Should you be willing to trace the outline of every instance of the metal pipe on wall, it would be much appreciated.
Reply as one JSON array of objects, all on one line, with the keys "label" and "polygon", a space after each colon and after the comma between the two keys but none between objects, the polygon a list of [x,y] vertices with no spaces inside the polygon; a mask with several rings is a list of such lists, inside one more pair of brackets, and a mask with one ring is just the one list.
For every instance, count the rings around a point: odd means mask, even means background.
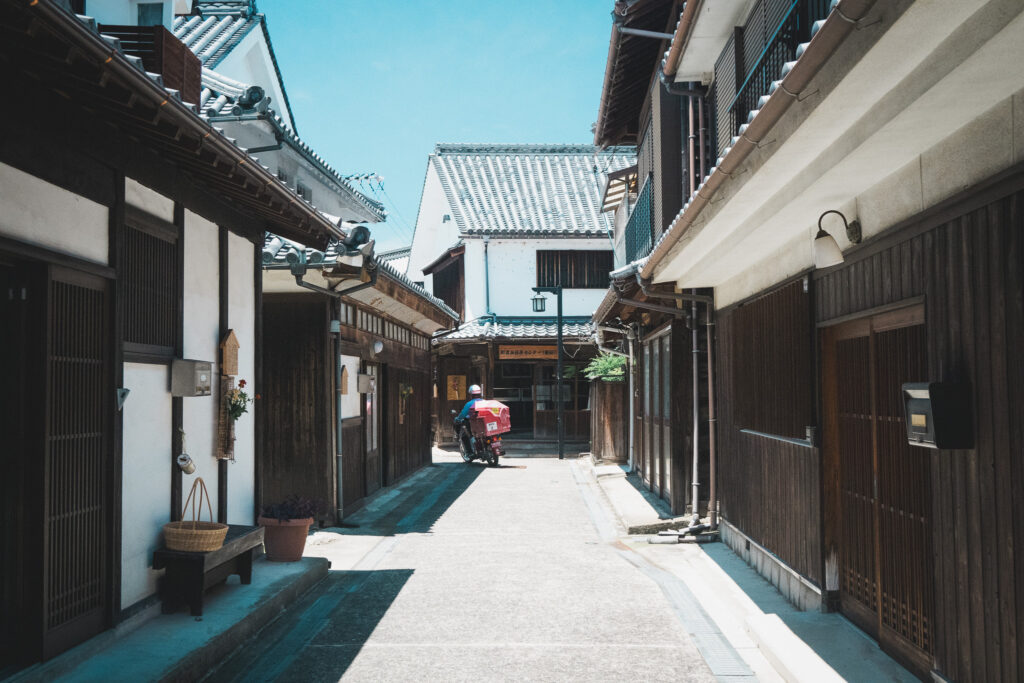
[{"label": "metal pipe on wall", "polygon": [[628,437],[629,441],[628,450],[628,463],[630,472],[635,469],[635,451],[634,446],[635,432],[635,393],[636,389],[635,374],[635,366],[634,345],[636,341],[637,334],[634,330],[632,325],[629,325],[626,339],[629,356],[629,363],[630,367],[629,376],[629,408]]},{"label": "metal pipe on wall", "polygon": [[707,342],[708,397],[709,453],[709,491],[708,510],[710,526],[712,530],[718,529],[718,520],[716,482],[716,429],[717,425],[715,403],[713,353],[715,319],[714,318],[714,303],[708,303],[706,314]]},{"label": "metal pipe on wall", "polygon": [[687,198],[692,197],[696,190],[695,173],[696,167],[695,160],[696,142],[697,134],[694,127],[695,125],[694,96],[687,97],[688,103],[688,126],[687,161],[688,191]]},{"label": "metal pipe on wall", "polygon": [[705,118],[704,112],[705,104],[703,97],[698,97],[699,142],[699,148],[700,152],[699,165],[699,175],[697,184],[703,181],[706,176],[705,160],[706,158],[706,141]]},{"label": "metal pipe on wall", "polygon": [[[692,441],[693,445],[692,460],[692,524],[696,524],[700,521],[699,508],[699,351],[698,310],[697,301],[692,301],[691,306],[691,316],[692,374],[693,409],[692,422]],[[692,291],[696,295],[696,290]]]}]

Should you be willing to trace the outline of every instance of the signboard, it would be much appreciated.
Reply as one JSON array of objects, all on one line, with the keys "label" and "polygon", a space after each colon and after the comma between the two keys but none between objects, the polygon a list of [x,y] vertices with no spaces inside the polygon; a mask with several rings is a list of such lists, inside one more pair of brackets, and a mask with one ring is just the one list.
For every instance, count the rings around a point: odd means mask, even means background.
[{"label": "signboard", "polygon": [[525,345],[499,345],[499,359],[504,360],[521,360],[525,359],[534,360],[538,359],[553,360],[557,360],[557,346]]},{"label": "signboard", "polygon": [[466,375],[447,375],[446,382],[447,389],[446,394],[447,400],[452,401],[458,401],[466,399]]}]

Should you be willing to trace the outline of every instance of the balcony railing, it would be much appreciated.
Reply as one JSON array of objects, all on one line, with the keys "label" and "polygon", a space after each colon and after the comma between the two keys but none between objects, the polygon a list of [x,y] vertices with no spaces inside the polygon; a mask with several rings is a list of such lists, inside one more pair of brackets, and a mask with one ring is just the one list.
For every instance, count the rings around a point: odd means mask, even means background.
[{"label": "balcony railing", "polygon": [[780,78],[783,64],[795,60],[798,45],[809,40],[813,23],[828,16],[830,0],[759,0],[752,10],[745,25],[736,28],[716,62],[714,83],[709,94],[713,133],[711,142],[715,152],[711,158],[715,158],[731,145],[731,138],[738,134],[739,127],[747,121],[750,111],[758,109],[760,97],[769,94],[771,83]]},{"label": "balcony railing", "polygon": [[632,262],[645,256],[650,253],[652,246],[651,178],[651,176],[648,176],[645,180],[629,218],[625,230],[625,246],[627,262]]},{"label": "balcony railing", "polygon": [[183,101],[198,104],[201,90],[201,64],[197,56],[171,33],[162,26],[115,25],[103,24],[98,28],[102,33],[118,38],[125,53],[139,57],[147,71],[161,74],[165,86],[180,91]]}]

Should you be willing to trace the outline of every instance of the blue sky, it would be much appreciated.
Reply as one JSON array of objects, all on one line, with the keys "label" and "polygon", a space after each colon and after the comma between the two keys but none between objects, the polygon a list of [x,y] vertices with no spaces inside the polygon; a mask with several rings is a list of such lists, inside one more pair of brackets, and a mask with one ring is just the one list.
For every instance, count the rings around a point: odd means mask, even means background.
[{"label": "blue sky", "polygon": [[402,0],[398,3],[369,0],[258,0],[257,6],[267,17],[270,33],[301,137],[343,174],[374,172],[382,176],[385,193],[378,193],[391,215],[386,225],[371,226],[380,251],[410,243],[428,156],[436,142],[591,143],[591,126],[596,119],[611,27],[612,0]]}]

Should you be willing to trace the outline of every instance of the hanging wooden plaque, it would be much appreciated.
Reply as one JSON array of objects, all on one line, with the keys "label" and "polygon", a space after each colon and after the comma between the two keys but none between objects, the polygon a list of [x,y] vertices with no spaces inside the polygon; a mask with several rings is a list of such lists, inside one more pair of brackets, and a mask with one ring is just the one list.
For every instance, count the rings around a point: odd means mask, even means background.
[{"label": "hanging wooden plaque", "polygon": [[221,354],[221,376],[236,376],[238,373],[238,350],[240,345],[233,330],[229,330],[220,344]]}]

